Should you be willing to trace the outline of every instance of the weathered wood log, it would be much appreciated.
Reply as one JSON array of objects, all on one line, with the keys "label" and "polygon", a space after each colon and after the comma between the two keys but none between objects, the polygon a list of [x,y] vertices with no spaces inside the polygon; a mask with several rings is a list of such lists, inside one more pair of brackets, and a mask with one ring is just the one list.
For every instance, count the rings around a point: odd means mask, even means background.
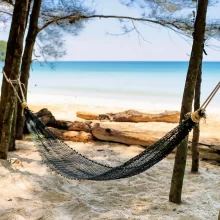
[{"label": "weathered wood log", "polygon": [[[200,144],[199,143],[198,148],[200,156],[200,159],[209,160],[213,160],[219,162],[220,162],[220,148],[219,148],[220,146],[216,145],[207,146]],[[192,155],[191,154],[191,146],[189,146],[188,154]]]},{"label": "weathered wood log", "polygon": [[211,145],[209,148],[219,151],[220,154],[220,145]]},{"label": "weathered wood log", "polygon": [[[63,140],[69,141],[82,142],[88,142],[92,141],[96,138],[103,141],[109,141],[131,145],[139,145],[145,147],[149,147],[154,143],[159,140],[160,137],[164,136],[165,132],[161,132],[149,130],[140,130],[126,123],[109,123],[107,122],[95,123],[91,129],[91,122],[80,122],[76,121],[72,122],[70,121],[56,120],[52,113],[47,109],[43,109],[35,114],[48,126],[53,126],[49,128],[59,137]],[[219,143],[208,143],[206,140],[204,143],[200,141],[199,146],[200,158],[207,160],[212,160],[220,162],[220,147]],[[102,115],[99,115],[99,119],[110,119]],[[191,154],[190,143],[188,153]],[[114,117],[111,114],[111,121]]]},{"label": "weathered wood log", "polygon": [[60,129],[72,131],[81,131],[90,132],[91,130],[90,122],[85,122],[73,121],[75,122],[60,120],[56,120],[52,113],[46,108],[45,108],[35,113],[37,117],[39,117],[44,124],[48,126]]},{"label": "weathered wood log", "polygon": [[36,116],[41,119],[42,123],[43,121],[45,125],[50,126],[54,126],[52,125],[56,124],[56,120],[52,113],[46,108],[44,108],[34,114],[36,115]]},{"label": "weathered wood log", "polygon": [[127,111],[115,114],[113,117],[113,121],[122,122],[164,122],[177,123],[179,120],[179,112],[175,111],[166,111],[162,113],[158,114],[150,114],[142,113],[137,111],[131,110],[129,110]]},{"label": "weathered wood log", "polygon": [[[83,122],[76,121],[72,122],[72,125],[67,128],[67,130],[72,131],[80,131],[91,132],[91,123],[89,122]],[[59,121],[56,122],[59,123]]]},{"label": "weathered wood log", "polygon": [[49,129],[53,132],[60,138],[63,140],[67,141],[82,142],[86,143],[87,142],[93,141],[94,139],[91,133],[90,133],[83,131],[71,131],[61,130],[56,128],[50,127]]},{"label": "weathered wood log", "polygon": [[[92,128],[92,132],[93,136],[100,140],[105,141],[109,141],[126,144],[129,145],[139,145],[143,147],[149,147],[161,138],[166,133],[162,132],[148,130],[136,131],[135,128],[129,128],[128,126],[124,126],[115,124],[107,123],[101,122],[103,123],[95,123],[93,127]],[[219,162],[220,162],[220,147],[218,144],[208,143],[210,144],[206,143],[205,144],[199,143],[198,149],[199,149],[201,159],[213,160]],[[191,143],[190,141],[189,146],[188,154],[191,154]]]},{"label": "weathered wood log", "polygon": [[[210,149],[216,150],[220,152],[220,142],[206,141],[207,142],[200,141],[198,144],[205,147],[209,147],[207,148]],[[192,143],[190,140],[189,143],[190,147]]]},{"label": "weathered wood log", "polygon": [[83,119],[90,120],[98,120],[99,118],[99,114],[95,113],[84,112],[78,111],[80,112],[76,112],[76,116]]},{"label": "weathered wood log", "polygon": [[177,123],[179,120],[179,112],[175,111],[166,111],[162,113],[158,114],[151,114],[143,113],[133,110],[127,110],[127,111],[116,113],[115,114],[111,113],[102,114],[86,112],[76,112],[76,116],[83,119],[90,120],[105,120],[119,122],[162,122]]},{"label": "weathered wood log", "polygon": [[146,146],[144,147],[150,146],[158,140],[157,135],[158,137],[158,132],[156,133],[152,131],[138,131],[130,130],[123,128],[117,127],[116,129],[115,125],[105,124],[96,123],[92,128],[92,132],[93,136],[100,140],[109,141],[127,144],[130,145],[137,145]]}]

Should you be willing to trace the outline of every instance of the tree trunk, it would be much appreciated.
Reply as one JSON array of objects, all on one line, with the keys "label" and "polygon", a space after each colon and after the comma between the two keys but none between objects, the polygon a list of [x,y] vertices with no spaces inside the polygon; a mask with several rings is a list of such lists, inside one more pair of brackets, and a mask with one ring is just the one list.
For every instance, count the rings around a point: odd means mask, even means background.
[{"label": "tree trunk", "polygon": [[[193,131],[192,146],[192,163],[191,172],[198,172],[199,166],[199,154],[198,147],[200,132],[200,126],[198,122],[198,126],[194,127]],[[197,78],[195,90],[194,105],[194,111],[195,111],[200,108],[200,99],[201,91],[202,73],[202,62],[200,65],[199,72]]]},{"label": "tree trunk", "polygon": [[[42,0],[34,0],[34,4],[32,10],[32,12],[30,18],[30,22],[26,39],[26,42],[24,52],[22,60],[21,71],[21,83],[23,83],[26,89],[24,92],[25,99],[27,99],[27,91],[29,76],[30,69],[32,61],[32,55],[35,43],[36,38],[38,33],[38,21]],[[22,115],[22,109],[20,105],[18,105],[17,108],[17,114],[16,133],[16,139],[22,139],[23,135],[24,123],[24,118]]]},{"label": "tree trunk", "polygon": [[[11,136],[11,140],[9,145],[9,149],[7,150],[12,151],[16,150],[15,144],[16,136],[16,131],[17,115],[17,109],[19,105],[18,104],[17,100],[16,99],[15,108],[15,112],[13,113],[13,117],[12,128],[13,128]],[[29,0],[28,3],[28,10],[26,14],[26,20],[25,29],[26,29],[28,21],[29,13],[31,4],[31,0]]]},{"label": "tree trunk", "polygon": [[[4,70],[7,71],[7,75],[13,80],[17,79],[19,76],[19,72],[21,61],[23,46],[23,42],[25,30],[26,20],[28,9],[28,0],[16,0],[14,8],[10,33],[9,38],[10,40],[9,45],[12,41],[14,44],[7,47],[11,51],[7,51],[6,56],[6,62]],[[12,87],[9,85],[3,83],[2,88],[2,94],[1,105],[6,109],[3,111],[2,118],[3,116],[1,131],[0,154],[0,159],[7,159],[7,154],[9,146],[11,139],[11,135],[13,120],[14,111],[16,99],[17,98]],[[11,50],[11,46],[15,48]],[[11,66],[8,65],[11,64]]]},{"label": "tree trunk", "polygon": [[218,220],[220,220],[220,209],[219,212]]},{"label": "tree trunk", "polygon": [[8,147],[8,151],[14,151],[16,150],[15,143],[15,139],[16,127],[17,111],[17,106],[20,105],[18,102],[17,98],[15,101],[15,106],[13,116],[12,122],[11,137],[10,143]]},{"label": "tree trunk", "polygon": [[[18,30],[19,26],[19,22],[17,22],[19,18],[19,12],[16,13],[18,14],[13,15],[11,27],[8,40],[7,43],[7,47],[5,60],[5,64],[3,69],[6,74],[9,79],[10,77],[11,71],[14,55],[16,47],[15,49],[15,47],[17,39]],[[2,132],[3,119],[5,110],[6,101],[7,97],[8,86],[8,83],[5,78],[3,75],[1,91],[0,111],[0,136]]]},{"label": "tree trunk", "polygon": [[[204,39],[206,22],[206,16],[207,10],[208,0],[199,0],[198,3],[198,9],[196,18],[195,23],[193,44],[189,64],[185,85],[182,101],[180,120],[181,121],[183,120],[186,113],[191,112],[192,108],[192,104],[197,77],[199,71],[200,63],[202,62],[203,48]],[[169,197],[169,201],[174,203],[181,204],[181,198],[183,182],[185,170],[187,156],[187,152],[188,136],[179,146],[176,151],[175,162],[173,172]]]}]

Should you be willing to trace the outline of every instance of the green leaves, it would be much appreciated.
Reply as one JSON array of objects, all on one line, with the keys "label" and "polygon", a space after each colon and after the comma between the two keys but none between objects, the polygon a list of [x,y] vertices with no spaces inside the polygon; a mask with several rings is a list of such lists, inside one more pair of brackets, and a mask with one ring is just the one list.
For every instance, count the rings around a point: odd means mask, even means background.
[{"label": "green leaves", "polygon": [[4,41],[0,41],[0,62],[4,62],[6,53],[7,44],[8,43]]}]

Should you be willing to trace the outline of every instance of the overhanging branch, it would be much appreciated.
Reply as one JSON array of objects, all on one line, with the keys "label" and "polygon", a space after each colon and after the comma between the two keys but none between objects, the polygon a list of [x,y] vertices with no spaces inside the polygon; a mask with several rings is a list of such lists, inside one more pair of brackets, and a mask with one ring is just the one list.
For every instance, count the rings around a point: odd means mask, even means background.
[{"label": "overhanging branch", "polygon": [[59,21],[67,20],[71,23],[73,23],[80,20],[85,20],[94,18],[98,18],[111,19],[109,18],[116,19],[124,19],[133,21],[146,22],[151,23],[165,27],[167,27],[171,26],[177,29],[180,29],[181,25],[184,25],[189,28],[191,27],[186,23],[182,21],[182,22],[179,20],[165,21],[167,20],[154,20],[146,18],[139,18],[127,16],[108,15],[70,15],[62,17],[59,17],[50,15],[46,15],[46,16],[51,18],[51,20],[46,23],[38,29],[39,31],[39,32],[51,24],[55,23]]},{"label": "overhanging branch", "polygon": [[10,16],[12,16],[12,13],[11,13],[4,11],[0,10],[0,13],[6,14]]}]

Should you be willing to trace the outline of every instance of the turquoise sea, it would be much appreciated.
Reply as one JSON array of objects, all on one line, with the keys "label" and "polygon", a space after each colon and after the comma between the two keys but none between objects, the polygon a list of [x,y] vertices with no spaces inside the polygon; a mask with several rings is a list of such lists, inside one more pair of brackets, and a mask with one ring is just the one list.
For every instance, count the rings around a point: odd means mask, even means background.
[{"label": "turquoise sea", "polygon": [[[41,93],[82,97],[89,97],[121,100],[151,102],[170,103],[181,103],[182,96],[188,64],[188,62],[104,62],[83,62],[63,62],[33,63],[28,91],[32,93]],[[220,80],[220,62],[204,62],[203,67],[202,98],[204,100]],[[217,107],[220,106],[220,90],[219,92],[210,105]],[[4,66],[0,63],[0,67]]]}]

